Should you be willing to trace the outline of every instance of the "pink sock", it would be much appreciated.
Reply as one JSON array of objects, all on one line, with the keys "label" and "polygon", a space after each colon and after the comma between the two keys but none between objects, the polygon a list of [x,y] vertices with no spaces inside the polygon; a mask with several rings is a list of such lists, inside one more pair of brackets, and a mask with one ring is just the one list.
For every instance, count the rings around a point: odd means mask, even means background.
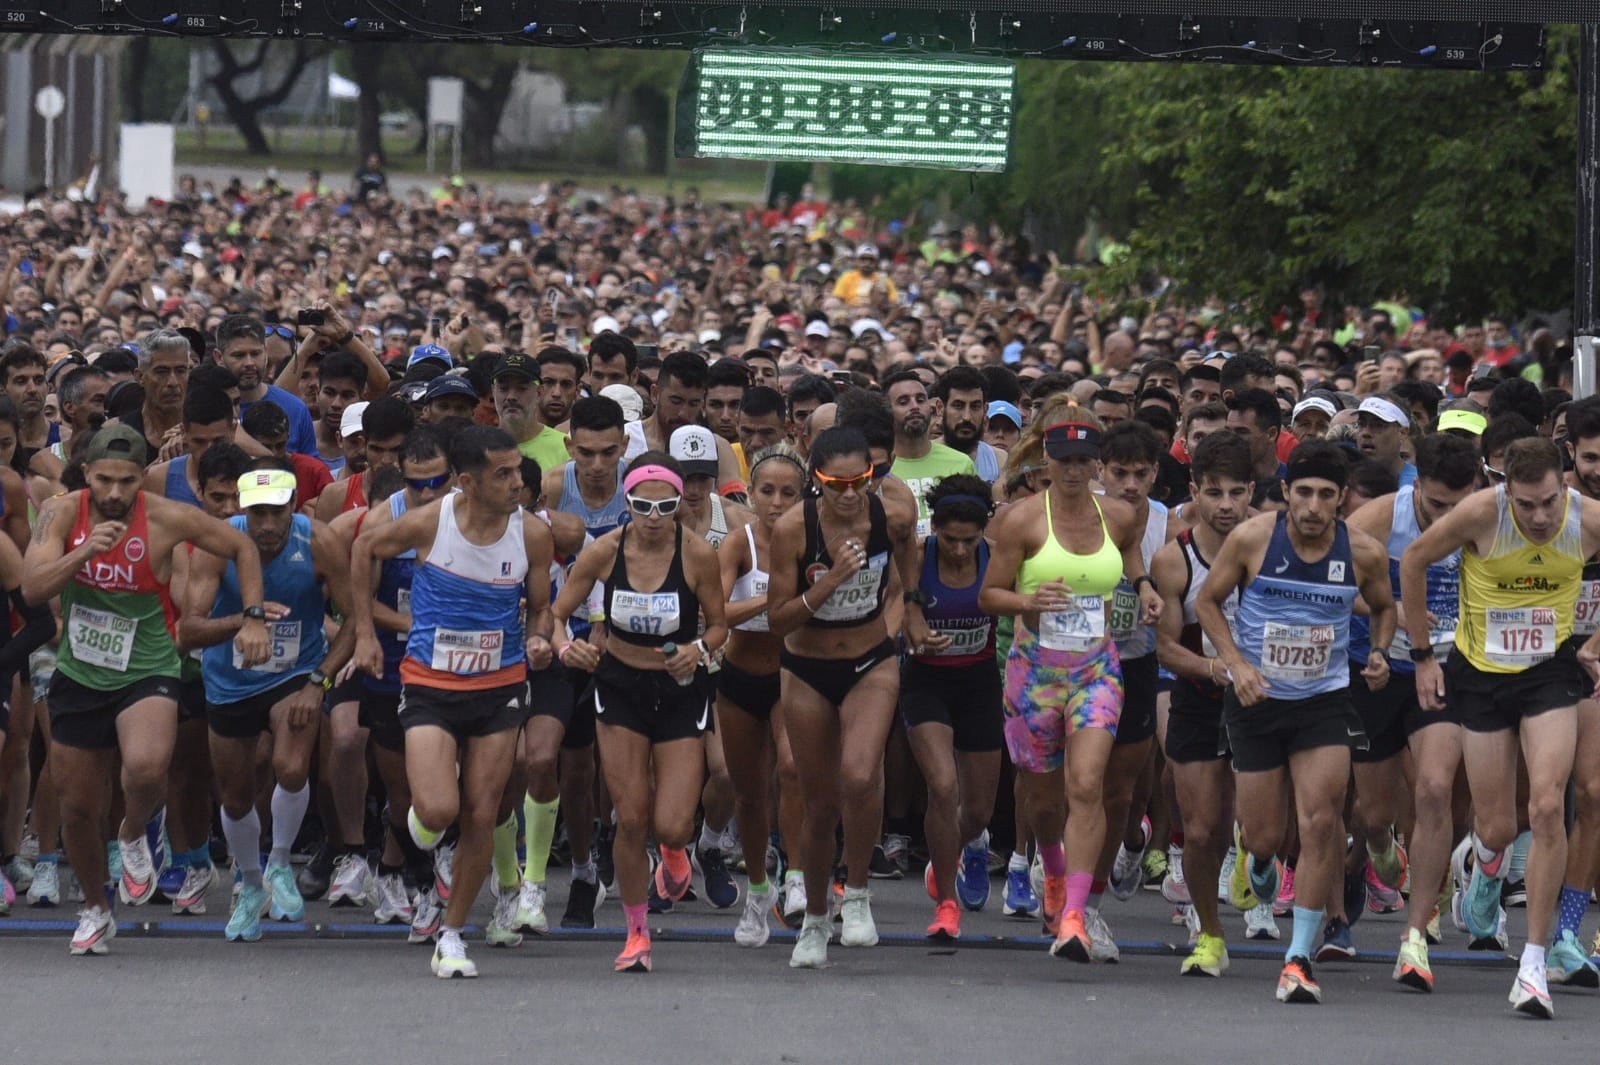
[{"label": "pink sock", "polygon": [[647,924],[647,904],[627,905],[626,903],[623,907],[629,935],[648,935]]},{"label": "pink sock", "polygon": [[1093,878],[1091,873],[1084,872],[1066,874],[1066,899],[1065,908],[1067,912],[1083,912],[1089,896]]},{"label": "pink sock", "polygon": [[1061,843],[1039,844],[1038,851],[1044,871],[1047,876],[1066,876],[1066,866],[1063,847]]}]

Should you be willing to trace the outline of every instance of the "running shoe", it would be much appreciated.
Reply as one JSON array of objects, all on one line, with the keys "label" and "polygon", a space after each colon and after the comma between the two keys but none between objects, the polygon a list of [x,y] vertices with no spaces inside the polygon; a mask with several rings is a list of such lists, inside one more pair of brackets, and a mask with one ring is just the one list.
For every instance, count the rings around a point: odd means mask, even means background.
[{"label": "running shoe", "polygon": [[1043,906],[1042,916],[1045,932],[1052,937],[1058,936],[1060,917],[1065,907],[1066,895],[1066,876],[1046,876],[1044,881]]},{"label": "running shoe", "polygon": [[800,930],[806,915],[807,897],[803,874],[791,869],[786,875],[778,893],[778,898],[774,905],[774,914],[787,927],[793,930]]},{"label": "running shoe", "polygon": [[1540,1019],[1554,1019],[1553,1003],[1548,989],[1544,965],[1521,965],[1512,989],[1508,997],[1510,1003],[1516,1011]]},{"label": "running shoe", "polygon": [[1119,963],[1120,951],[1106,922],[1098,909],[1087,909],[1084,914],[1084,924],[1090,938],[1092,962]]},{"label": "running shoe", "polygon": [[1093,959],[1093,945],[1085,923],[1084,914],[1079,911],[1067,911],[1059,917],[1057,934],[1049,949],[1051,955],[1086,964]]},{"label": "running shoe", "polygon": [[435,880],[435,891],[441,904],[448,904],[451,894],[453,879],[453,868],[456,846],[452,843],[439,845],[433,853]]},{"label": "running shoe", "polygon": [[979,912],[986,906],[990,893],[987,846],[981,849],[963,848],[956,874],[956,894],[962,906],[969,911]]},{"label": "running shoe", "polygon": [[1320,987],[1314,977],[1311,962],[1303,957],[1295,957],[1288,960],[1282,969],[1276,992],[1277,1001],[1285,1003],[1320,1003],[1322,999]]},{"label": "running shoe", "polygon": [[78,911],[79,921],[70,945],[70,954],[77,956],[88,954],[101,955],[108,953],[110,941],[115,938],[117,929],[115,919],[109,908],[105,906],[95,906]]},{"label": "running shoe", "polygon": [[1505,873],[1509,867],[1508,851],[1502,851],[1492,865],[1480,861],[1474,862],[1465,896],[1465,914],[1470,935],[1481,939],[1491,935],[1501,911],[1501,892]]},{"label": "running shoe", "polygon": [[431,970],[436,977],[443,979],[464,978],[468,979],[477,977],[476,965],[467,957],[465,946],[458,934],[441,934],[431,961]]},{"label": "running shoe", "polygon": [[934,919],[926,929],[926,938],[933,941],[948,942],[959,940],[960,932],[961,911],[955,900],[945,900],[938,903],[935,909]]},{"label": "running shoe", "polygon": [[170,864],[157,877],[157,896],[166,901],[171,902],[180,890],[188,872],[188,865]]},{"label": "running shoe", "polygon": [[1136,851],[1129,851],[1125,845],[1120,845],[1110,873],[1108,886],[1112,895],[1120,901],[1128,901],[1143,884],[1144,862],[1151,830],[1149,818],[1145,817],[1141,823],[1142,841]]},{"label": "running shoe", "polygon": [[873,850],[869,860],[868,871],[869,878],[897,880],[902,878],[904,874],[896,862],[887,855],[884,846],[878,844]]},{"label": "running shoe", "polygon": [[30,905],[38,907],[53,907],[60,904],[61,897],[58,866],[56,861],[39,862],[35,867],[33,880],[28,889],[27,898]]},{"label": "running shoe", "polygon": [[1187,976],[1201,976],[1220,977],[1229,968],[1229,959],[1224,938],[1220,936],[1200,934],[1191,952],[1181,965],[1179,974]]},{"label": "running shoe", "polygon": [[884,836],[883,847],[884,855],[896,868],[899,872],[892,878],[900,879],[909,871],[911,854],[911,840],[909,836],[893,833],[889,833]]},{"label": "running shoe", "polygon": [[684,899],[692,879],[692,868],[686,860],[684,872],[680,875],[674,875],[667,862],[663,859],[657,862],[654,871],[653,881],[656,893],[663,899],[674,902]]},{"label": "running shoe", "polygon": [[1045,875],[1041,856],[1036,852],[1031,860],[1028,871],[1031,889],[1036,898],[1042,899],[1044,895],[1044,889]]},{"label": "running shoe", "polygon": [[1271,906],[1264,903],[1260,903],[1245,912],[1246,940],[1278,940],[1281,934]]},{"label": "running shoe", "polygon": [[0,916],[9,915],[16,899],[16,894],[14,886],[1,868],[0,870]]},{"label": "running shoe", "polygon": [[1366,888],[1367,906],[1372,913],[1380,915],[1402,911],[1406,903],[1399,890],[1384,883],[1377,872],[1374,864],[1369,860],[1363,872],[1363,877]]},{"label": "running shoe", "polygon": [[166,830],[166,809],[163,805],[145,825],[145,836],[153,866],[158,876],[169,864],[171,849]]},{"label": "running shoe", "polygon": [[594,928],[596,924],[596,911],[605,898],[607,890],[597,881],[575,880],[570,883],[568,899],[560,924],[562,928]]},{"label": "running shoe", "polygon": [[1039,908],[1039,901],[1033,889],[1027,870],[1009,869],[1007,873],[1005,895],[1002,907],[1003,916],[1030,918],[1037,916]]},{"label": "running shoe", "polygon": [[287,865],[269,863],[263,875],[271,891],[270,919],[277,921],[297,922],[304,918],[304,902],[299,892],[294,874]]},{"label": "running shoe", "polygon": [[1597,932],[1590,946],[1590,963],[1600,968],[1600,932]]},{"label": "running shoe", "polygon": [[[1233,882],[1236,875],[1242,875],[1240,853],[1236,846],[1230,846],[1224,856],[1219,873],[1217,892],[1218,899],[1233,902]],[[1234,832],[1237,840],[1238,830],[1236,825]],[[1248,891],[1248,882],[1244,886]],[[1248,907],[1239,907],[1235,904],[1237,908],[1243,909]]]},{"label": "running shoe", "polygon": [[37,863],[40,855],[39,839],[30,827],[24,834],[18,853],[32,862]]},{"label": "running shoe", "polygon": [[1276,898],[1273,903],[1273,912],[1275,916],[1285,916],[1291,913],[1294,905],[1295,897],[1295,866],[1286,862],[1281,865],[1280,871],[1279,888]]},{"label": "running shoe", "polygon": [[798,934],[789,961],[790,968],[807,968],[820,969],[826,966],[829,935],[829,924],[826,916],[806,914]]},{"label": "running shoe", "polygon": [[317,900],[327,894],[333,877],[336,856],[332,844],[325,840],[308,862],[299,871],[296,880],[301,897],[305,900]]},{"label": "running shoe", "polygon": [[1433,946],[1443,943],[1441,925],[1441,907],[1435,902],[1424,930],[1424,937],[1428,945]]},{"label": "running shoe", "polygon": [[1457,931],[1467,932],[1465,888],[1470,879],[1470,863],[1472,852],[1472,844],[1470,835],[1461,840],[1452,852],[1449,868],[1450,872],[1452,920]]},{"label": "running shoe", "polygon": [[267,886],[241,885],[240,891],[234,900],[230,917],[225,928],[225,939],[231,942],[236,941],[255,942],[261,938],[261,918],[271,904],[271,897]]},{"label": "running shoe", "polygon": [[1600,988],[1600,969],[1585,955],[1580,941],[1570,929],[1561,933],[1547,955],[1547,977],[1549,982],[1579,988]]},{"label": "running shoe", "polygon": [[[110,882],[115,883],[120,882],[122,875],[122,854],[119,839],[110,839],[107,844],[108,866],[108,877]],[[3,873],[0,873],[0,880],[5,880]],[[14,901],[14,894],[11,900]]]},{"label": "running shoe", "polygon": [[841,911],[843,925],[840,938],[841,947],[873,947],[880,941],[870,906],[870,891],[865,888],[854,888],[846,886]]},{"label": "running shoe", "polygon": [[1415,929],[1408,929],[1399,949],[1392,976],[1396,982],[1423,992],[1432,992],[1434,983],[1430,965],[1427,938]]},{"label": "running shoe", "polygon": [[30,889],[35,873],[35,863],[21,854],[16,854],[6,865],[5,872],[8,879],[12,882],[15,892],[24,893]]},{"label": "running shoe", "polygon": [[516,929],[520,896],[520,892],[507,889],[502,893],[497,893],[491,919],[485,930],[486,941],[490,947],[512,948],[521,945],[523,937]]},{"label": "running shoe", "polygon": [[1161,894],[1167,901],[1176,905],[1187,904],[1192,901],[1189,889],[1184,877],[1182,863],[1182,847],[1170,846],[1168,850],[1168,870],[1161,884]]},{"label": "running shoe", "polygon": [[1315,959],[1318,963],[1340,960],[1348,960],[1357,957],[1357,952],[1353,944],[1349,925],[1343,918],[1332,918],[1326,923],[1322,943],[1317,949]]},{"label": "running shoe", "polygon": [[546,934],[549,928],[547,915],[545,911],[546,897],[545,885],[524,879],[520,887],[509,926],[519,932],[541,935]]},{"label": "running shoe", "polygon": [[1392,857],[1383,854],[1375,858],[1369,852],[1368,861],[1377,880],[1382,884],[1402,893],[1407,887],[1409,878],[1409,863],[1405,847],[1396,839],[1393,844]]},{"label": "running shoe", "polygon": [[1159,848],[1147,848],[1142,861],[1144,888],[1151,891],[1158,891],[1167,874],[1169,861],[1167,853]]},{"label": "running shoe", "polygon": [[121,874],[118,880],[118,895],[124,903],[135,906],[145,905],[154,897],[157,875],[148,840],[142,833],[138,838],[131,842],[118,839],[117,844],[121,857]]},{"label": "running shoe", "polygon": [[1248,853],[1240,850],[1230,866],[1225,862],[1225,871],[1229,874],[1226,883],[1226,896],[1235,909],[1246,912],[1258,905],[1260,901],[1252,890],[1249,877],[1249,868],[1252,859]]},{"label": "running shoe", "polygon": [[422,944],[428,942],[438,935],[442,924],[443,910],[435,890],[431,887],[419,891],[413,900],[413,909],[408,942],[412,944]]},{"label": "running shoe", "polygon": [[1468,949],[1473,951],[1504,952],[1508,949],[1507,920],[1506,912],[1501,908],[1498,914],[1494,932],[1486,936],[1475,936],[1469,940]]},{"label": "running shoe", "polygon": [[1180,923],[1186,927],[1187,935],[1186,943],[1189,948],[1193,948],[1198,942],[1201,932],[1201,924],[1197,909],[1192,904],[1182,908],[1182,917]]},{"label": "running shoe", "polygon": [[216,869],[207,859],[202,865],[190,866],[185,870],[183,883],[172,897],[172,913],[177,914],[203,915],[207,912],[206,899],[207,893],[216,880]]},{"label": "running shoe", "polygon": [[399,873],[380,874],[375,881],[374,893],[376,900],[374,919],[376,924],[410,924],[413,913],[413,908],[402,877]]},{"label": "running shoe", "polygon": [[1527,897],[1525,879],[1512,880],[1508,878],[1503,884],[1501,891],[1501,905],[1507,908],[1525,908]]},{"label": "running shoe", "polygon": [[723,850],[717,848],[707,848],[702,851],[697,849],[692,855],[700,871],[706,895],[706,901],[715,909],[729,909],[739,901],[739,890],[729,870]]},{"label": "running shoe", "polygon": [[758,948],[766,944],[770,936],[769,911],[772,907],[777,893],[769,881],[765,890],[758,892],[746,889],[744,911],[734,933],[735,942],[741,947]]},{"label": "running shoe", "polygon": [[332,881],[327,896],[330,906],[357,907],[365,905],[372,890],[372,873],[364,857],[350,852],[339,856],[335,863]]},{"label": "running shoe", "polygon": [[[940,899],[936,882],[936,875],[934,863],[930,860],[924,867],[924,886],[929,899],[937,903]],[[958,880],[960,874],[958,869]]]},{"label": "running shoe", "polygon": [[1367,909],[1367,886],[1364,877],[1359,873],[1345,872],[1343,876],[1343,895],[1344,911],[1347,916],[1348,923],[1353,926]]},{"label": "running shoe", "polygon": [[651,949],[651,940],[647,933],[630,933],[627,937],[624,948],[614,961],[614,971],[647,973],[651,971],[652,964]]}]

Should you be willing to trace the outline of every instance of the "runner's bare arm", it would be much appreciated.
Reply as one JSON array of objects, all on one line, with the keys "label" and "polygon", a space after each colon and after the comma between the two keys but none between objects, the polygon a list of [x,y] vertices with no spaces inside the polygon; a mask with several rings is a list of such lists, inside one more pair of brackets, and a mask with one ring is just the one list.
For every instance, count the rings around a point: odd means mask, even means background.
[{"label": "runner's bare arm", "polygon": [[[1400,602],[1426,603],[1426,568],[1448,556],[1457,549],[1475,549],[1485,537],[1492,537],[1498,521],[1495,489],[1486,489],[1473,494],[1435,522],[1404,550],[1400,563]],[[1421,610],[1407,617],[1407,628],[1413,648],[1429,647],[1431,640],[1427,611]]]},{"label": "runner's bare arm", "polygon": [[703,540],[685,538],[685,548],[689,553],[686,560],[693,568],[691,574],[695,593],[700,602],[705,625],[701,638],[705,647],[713,653],[726,644],[729,632],[726,620],[726,601],[716,550]]},{"label": "runner's bare arm", "polygon": [[1195,609],[1198,622],[1232,675],[1238,676],[1240,668],[1249,669],[1235,640],[1221,607],[1235,588],[1240,587],[1249,577],[1249,562],[1255,553],[1264,549],[1277,519],[1274,513],[1251,519],[1237,527],[1224,541],[1196,598]]},{"label": "runner's bare arm", "polygon": [[550,584],[549,575],[554,555],[554,541],[551,529],[542,520],[525,518],[523,524],[524,543],[529,567],[526,582],[526,624],[525,651],[530,669],[537,671],[548,667],[553,656],[553,619],[549,594]]},{"label": "runner's bare arm", "polygon": [[[350,559],[350,584],[352,588],[367,588],[372,586],[376,562],[394,558],[408,550],[416,550],[418,565],[425,561],[425,552],[431,545],[438,523],[442,500],[437,500],[423,507],[409,510],[397,520],[370,524],[364,528],[352,547]],[[355,597],[349,617],[351,624],[357,626],[358,646],[364,647],[366,639],[371,638],[373,651],[377,650],[373,626],[372,599],[367,596]]]},{"label": "runner's bare arm", "polygon": [[[352,607],[353,596],[345,544],[341,537],[327,525],[312,522],[312,554],[316,576],[323,584],[328,600],[340,616],[348,618]],[[339,627],[339,632],[330,643],[323,661],[318,668],[324,674],[334,676],[350,660],[355,644],[356,631],[354,626],[346,624]]]},{"label": "runner's bare arm", "polygon": [[991,548],[990,560],[979,595],[979,607],[986,613],[998,616],[1014,616],[1034,609],[1031,598],[1015,591],[1016,577],[1027,551],[1024,534],[1029,522],[1038,520],[1040,510],[1026,500],[1000,510],[985,533]]},{"label": "runner's bare arm", "polygon": [[241,613],[217,618],[211,616],[226,564],[220,557],[202,552],[195,552],[190,556],[181,612],[177,629],[179,650],[184,651],[204,648],[227,642],[239,632],[244,620]]},{"label": "runner's bare arm", "polygon": [[24,558],[24,570],[21,583],[25,599],[31,603],[41,603],[59,594],[96,551],[110,547],[116,540],[92,536],[70,553],[65,550],[65,543],[74,522],[79,502],[77,492],[46,501],[41,507]]},{"label": "runner's bare arm", "polygon": [[1352,558],[1360,594],[1371,611],[1371,638],[1368,662],[1363,672],[1372,686],[1382,673],[1382,680],[1375,687],[1382,687],[1387,680],[1389,668],[1386,652],[1394,636],[1396,620],[1395,603],[1389,578],[1387,550],[1381,543],[1358,530],[1351,530]]},{"label": "runner's bare arm", "polygon": [[620,529],[607,534],[586,547],[580,552],[552,608],[554,632],[562,632],[568,620],[582,607],[594,585],[610,571],[620,544]]},{"label": "runner's bare arm", "polygon": [[1163,599],[1162,614],[1156,625],[1157,653],[1160,664],[1173,673],[1198,683],[1214,678],[1214,660],[1196,654],[1182,645],[1183,613],[1182,596],[1185,568],[1180,547],[1163,546],[1152,559],[1152,576]]}]

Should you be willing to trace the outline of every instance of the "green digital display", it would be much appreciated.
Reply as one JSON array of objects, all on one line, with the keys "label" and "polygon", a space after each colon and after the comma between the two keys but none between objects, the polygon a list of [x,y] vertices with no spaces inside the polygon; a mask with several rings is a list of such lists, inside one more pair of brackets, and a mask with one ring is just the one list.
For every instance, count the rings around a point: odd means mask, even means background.
[{"label": "green digital display", "polygon": [[686,70],[678,98],[676,148],[680,157],[735,158],[782,161],[825,161],[983,171],[1004,171],[1010,158],[1015,72],[1011,63],[984,59],[907,55],[869,56],[790,49],[699,49]]}]

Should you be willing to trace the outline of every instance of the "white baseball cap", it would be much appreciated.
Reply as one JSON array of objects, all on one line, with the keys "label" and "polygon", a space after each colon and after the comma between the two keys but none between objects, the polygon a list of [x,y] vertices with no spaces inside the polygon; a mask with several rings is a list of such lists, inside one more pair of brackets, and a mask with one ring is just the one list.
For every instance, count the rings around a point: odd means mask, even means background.
[{"label": "white baseball cap", "polygon": [[1370,396],[1363,400],[1359,407],[1357,412],[1370,414],[1384,421],[1407,428],[1410,426],[1410,418],[1400,407],[1388,400],[1378,396]]},{"label": "white baseball cap", "polygon": [[810,321],[805,327],[804,332],[805,337],[818,337],[826,339],[831,337],[831,329],[826,321],[818,320]]},{"label": "white baseball cap", "polygon": [[597,336],[601,333],[609,331],[615,333],[621,333],[621,327],[616,318],[608,315],[602,315],[595,319],[591,328],[592,334]]},{"label": "white baseball cap", "polygon": [[699,476],[717,477],[718,461],[715,437],[707,427],[695,425],[685,425],[674,430],[669,440],[669,455],[682,465],[686,477]]},{"label": "white baseball cap", "polygon": [[1323,412],[1330,418],[1334,417],[1337,412],[1332,402],[1323,397],[1313,396],[1302,400],[1293,407],[1291,418],[1291,422],[1299,417],[1301,413],[1307,410],[1317,410]]},{"label": "white baseball cap", "polygon": [[340,436],[346,438],[363,432],[363,415],[369,404],[366,400],[348,405],[342,414],[340,424]]},{"label": "white baseball cap", "polygon": [[643,399],[633,386],[621,383],[606,386],[598,394],[617,403],[623,410],[625,422],[639,422],[643,415]]}]

